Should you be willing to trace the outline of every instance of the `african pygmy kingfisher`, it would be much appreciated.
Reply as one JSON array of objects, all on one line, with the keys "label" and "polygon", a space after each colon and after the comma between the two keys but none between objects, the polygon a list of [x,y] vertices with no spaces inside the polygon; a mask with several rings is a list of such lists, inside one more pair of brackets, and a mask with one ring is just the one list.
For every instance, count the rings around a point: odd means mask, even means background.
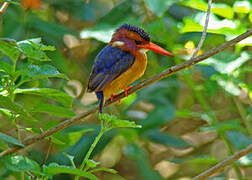
[{"label": "african pygmy kingfisher", "polygon": [[142,29],[138,27],[131,25],[127,24],[123,24],[115,31],[110,42],[109,42],[107,46],[102,49],[95,59],[95,60],[89,80],[88,85],[88,92],[95,92],[99,101],[99,112],[102,113],[105,100],[109,97],[121,90],[126,86],[130,84],[139,78],[144,74],[147,64],[147,60],[146,51],[151,50],[158,53],[168,56],[174,56],[164,49],[151,42],[148,34]]}]

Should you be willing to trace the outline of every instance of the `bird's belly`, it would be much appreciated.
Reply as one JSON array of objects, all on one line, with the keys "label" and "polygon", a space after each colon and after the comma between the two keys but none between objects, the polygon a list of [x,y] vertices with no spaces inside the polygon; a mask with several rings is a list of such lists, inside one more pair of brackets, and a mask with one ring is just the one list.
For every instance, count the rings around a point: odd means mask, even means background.
[{"label": "bird's belly", "polygon": [[139,78],[144,74],[147,64],[146,54],[141,54],[141,56],[135,58],[135,61],[133,65],[126,71],[119,76],[114,80],[109,83],[103,90],[104,97],[107,98],[123,89],[126,86],[130,84]]}]

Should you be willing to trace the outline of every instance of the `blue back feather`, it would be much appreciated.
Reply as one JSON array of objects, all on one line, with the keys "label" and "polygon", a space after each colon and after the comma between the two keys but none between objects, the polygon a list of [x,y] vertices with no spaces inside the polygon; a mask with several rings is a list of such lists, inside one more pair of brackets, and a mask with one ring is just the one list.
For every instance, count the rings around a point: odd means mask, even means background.
[{"label": "blue back feather", "polygon": [[134,62],[135,58],[130,52],[124,51],[122,50],[118,47],[112,47],[110,44],[103,49],[101,51],[97,56],[94,63],[90,77],[88,85],[88,91],[93,91],[97,92],[98,91],[102,91],[105,86],[124,72],[131,67]]}]

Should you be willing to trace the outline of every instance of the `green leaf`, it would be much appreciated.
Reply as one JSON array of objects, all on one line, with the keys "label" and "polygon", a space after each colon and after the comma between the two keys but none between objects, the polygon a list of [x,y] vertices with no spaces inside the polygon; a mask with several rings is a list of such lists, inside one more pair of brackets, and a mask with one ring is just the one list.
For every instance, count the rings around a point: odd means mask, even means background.
[{"label": "green leaf", "polygon": [[111,123],[112,128],[120,128],[127,127],[136,128],[140,128],[143,126],[135,124],[136,123],[132,121],[122,120],[112,120]]},{"label": "green leaf", "polygon": [[126,120],[121,120],[116,117],[117,116],[107,114],[105,113],[101,113],[103,114],[99,114],[99,119],[101,119],[105,120],[106,123],[109,124],[110,128],[121,128],[126,127],[137,128],[141,128],[141,125],[136,125],[135,122]]},{"label": "green leaf", "polygon": [[61,103],[62,103],[63,106],[71,108],[72,104],[72,97],[69,95],[63,92],[59,91],[55,89],[45,88],[32,88],[30,89],[16,89],[14,93],[16,94],[20,93],[25,94],[29,94],[43,96],[49,98],[51,98]]},{"label": "green leaf", "polygon": [[4,96],[0,95],[0,107],[2,107],[2,108],[10,110],[13,114],[18,115],[20,115],[20,118],[23,119],[33,119],[33,117],[27,112],[25,110],[22,106],[12,101],[11,100],[9,97]]},{"label": "green leaf", "polygon": [[154,142],[162,144],[168,146],[170,146],[178,148],[184,148],[189,147],[189,144],[187,142],[180,138],[167,133],[161,132],[159,130],[155,129],[153,130],[149,130],[144,132],[144,136],[145,134],[148,138],[150,140]]},{"label": "green leaf", "polygon": [[15,64],[17,60],[19,55],[20,55],[20,51],[17,48],[17,44],[15,40],[4,38],[0,38],[0,51],[4,54],[8,56],[12,60],[13,64]]},{"label": "green leaf", "polygon": [[212,131],[223,132],[229,130],[245,130],[241,125],[240,123],[242,123],[238,120],[229,120],[231,121],[227,121],[220,123],[219,123],[215,125],[205,127],[201,127],[200,130],[201,131]]},{"label": "green leaf", "polygon": [[0,108],[0,112],[8,117],[9,119],[13,119],[15,116],[10,110],[2,108]]},{"label": "green leaf", "polygon": [[164,180],[159,173],[152,168],[149,161],[147,160],[149,159],[143,149],[138,146],[135,144],[129,144],[124,150],[125,154],[129,157],[135,160],[137,164],[137,167],[142,177],[141,178],[141,179],[148,180]]},{"label": "green leaf", "polygon": [[246,147],[252,143],[251,139],[248,136],[241,132],[237,131],[229,131],[226,133],[227,137],[234,147],[240,150]]},{"label": "green leaf", "polygon": [[20,172],[29,171],[38,173],[40,172],[40,168],[38,164],[34,161],[23,156],[18,156],[8,155],[10,156],[5,156],[2,160],[2,161],[6,168],[12,171]]},{"label": "green leaf", "polygon": [[66,156],[74,168],[76,168],[74,161],[74,156],[72,156],[64,152],[63,151],[63,155]]},{"label": "green leaf", "polygon": [[47,64],[41,65],[35,65],[31,64],[27,67],[21,69],[23,70],[19,71],[23,74],[22,79],[21,81],[26,82],[32,80],[40,79],[44,78],[57,77],[68,79],[67,78],[63,73],[62,75],[56,68],[52,66]]},{"label": "green leaf", "polygon": [[29,39],[17,42],[18,46],[20,44],[28,44],[32,45],[35,49],[39,49],[43,51],[54,51],[55,49],[55,47],[53,46],[49,46],[42,44],[42,42],[41,38],[31,38],[33,39]]},{"label": "green leaf", "polygon": [[54,116],[61,117],[71,117],[75,116],[75,113],[71,110],[67,108],[61,107],[56,105],[48,104],[41,104],[41,103],[36,105],[29,111],[32,112],[38,112],[47,113]]},{"label": "green leaf", "polygon": [[162,0],[144,0],[149,9],[157,16],[159,17],[163,16],[164,12],[174,3],[178,1],[174,0],[168,0],[170,1]]},{"label": "green leaf", "polygon": [[2,71],[9,75],[12,75],[13,73],[13,69],[11,65],[10,64],[0,60],[0,73]]},{"label": "green leaf", "polygon": [[93,180],[99,180],[96,176],[88,172],[85,172],[79,169],[75,168],[71,166],[60,165],[56,163],[51,163],[47,166],[43,165],[43,173],[47,175],[48,176],[52,177],[54,175],[62,173],[77,175],[83,177]]},{"label": "green leaf", "polygon": [[5,142],[13,144],[19,146],[24,147],[24,146],[21,142],[16,139],[12,137],[7,135],[0,132],[0,140],[4,141]]},{"label": "green leaf", "polygon": [[173,119],[175,115],[175,111],[173,106],[171,105],[167,105],[165,106],[159,107],[155,109],[150,113],[146,119],[142,121],[141,125],[143,126],[143,129],[147,129],[151,128],[151,129],[162,126],[163,125],[169,122]]},{"label": "green leaf", "polygon": [[19,47],[21,51],[25,56],[31,60],[44,61],[51,61],[49,57],[40,49],[35,49],[31,44],[25,43],[21,43],[20,42]]}]

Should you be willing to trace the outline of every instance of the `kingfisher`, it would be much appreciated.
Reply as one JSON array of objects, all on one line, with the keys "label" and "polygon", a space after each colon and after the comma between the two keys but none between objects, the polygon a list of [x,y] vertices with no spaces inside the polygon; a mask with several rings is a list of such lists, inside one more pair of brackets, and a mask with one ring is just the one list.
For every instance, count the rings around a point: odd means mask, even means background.
[{"label": "kingfisher", "polygon": [[[89,78],[87,92],[95,92],[99,102],[99,112],[102,113],[104,104],[106,99],[114,96],[114,94],[124,89],[126,93],[128,89],[133,86],[125,87],[132,83],[143,75],[146,69],[147,63],[147,57],[146,52],[150,50],[163,55],[169,56],[173,56],[171,53],[151,42],[149,36],[143,29],[133,25],[128,24],[124,24],[117,28],[112,36],[111,41],[100,51],[96,57],[93,65],[91,74]],[[127,93],[124,94],[127,96]]]}]

